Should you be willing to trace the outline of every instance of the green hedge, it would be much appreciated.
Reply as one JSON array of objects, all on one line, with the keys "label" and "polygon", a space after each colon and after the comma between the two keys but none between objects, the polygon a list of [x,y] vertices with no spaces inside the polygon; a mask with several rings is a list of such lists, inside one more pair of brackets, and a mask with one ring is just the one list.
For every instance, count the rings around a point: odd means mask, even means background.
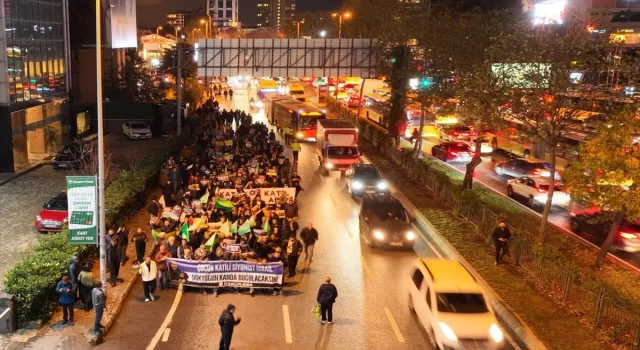
[{"label": "green hedge", "polygon": [[[71,257],[75,255],[83,262],[93,263],[97,255],[97,248],[92,245],[68,245],[68,235],[66,230],[60,234],[56,234],[40,237],[35,248],[25,253],[22,261],[15,266],[6,274],[4,284],[4,291],[15,296],[15,310],[18,322],[21,326],[32,320],[48,319],[58,306],[57,301],[58,297],[55,291],[55,286],[63,274],[67,272]],[[179,140],[169,138],[162,146],[141,158],[138,164],[131,170],[122,171],[112,182],[106,190],[105,196],[106,206],[106,224],[114,224],[123,220],[135,212],[135,208],[139,208],[145,201],[148,188],[156,183],[157,173],[161,165],[174,151],[178,150]]]}]

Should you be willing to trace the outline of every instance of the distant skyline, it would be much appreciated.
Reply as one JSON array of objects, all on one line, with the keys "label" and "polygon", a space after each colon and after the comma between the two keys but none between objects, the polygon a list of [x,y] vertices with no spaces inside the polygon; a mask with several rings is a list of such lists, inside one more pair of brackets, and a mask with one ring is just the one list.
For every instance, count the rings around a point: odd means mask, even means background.
[{"label": "distant skyline", "polygon": [[[155,27],[166,23],[166,14],[179,9],[195,9],[200,7],[204,8],[206,5],[206,0],[184,0],[180,1],[170,0],[137,0],[137,23],[138,27]],[[297,0],[296,4],[297,12],[318,11],[324,11],[336,9],[340,6],[342,0]],[[254,25],[256,17],[257,5],[258,0],[239,0],[239,16],[242,23],[248,25]]]}]

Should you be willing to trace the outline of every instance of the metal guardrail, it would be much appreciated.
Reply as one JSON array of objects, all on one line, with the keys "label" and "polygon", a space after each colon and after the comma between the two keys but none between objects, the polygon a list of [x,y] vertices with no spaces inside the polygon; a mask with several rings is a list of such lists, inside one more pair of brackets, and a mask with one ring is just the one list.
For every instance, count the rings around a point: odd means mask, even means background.
[{"label": "metal guardrail", "polygon": [[[539,281],[547,294],[557,302],[572,310],[578,316],[589,320],[593,327],[606,333],[610,339],[624,349],[633,350],[640,350],[640,316],[618,301],[613,299],[613,294],[604,287],[594,290],[592,280],[582,280],[572,272],[545,258],[536,252],[535,243],[522,228],[512,225],[514,238],[510,244],[515,264],[525,270]],[[492,231],[503,217],[486,206],[480,203],[465,206],[462,201],[457,201],[452,195],[451,183],[438,178],[433,172],[408,171],[408,176],[427,189],[445,207],[453,210],[468,223],[476,228],[476,233],[482,235],[489,245],[491,241],[490,236]],[[355,113],[331,98],[326,106],[340,117],[351,121],[356,125],[360,119]],[[388,153],[396,164],[407,170],[414,166],[401,151],[394,149]],[[361,135],[370,140],[377,147],[382,147],[381,140],[376,140],[373,130],[369,127],[359,131]],[[384,129],[374,123],[366,123],[378,129]]]}]

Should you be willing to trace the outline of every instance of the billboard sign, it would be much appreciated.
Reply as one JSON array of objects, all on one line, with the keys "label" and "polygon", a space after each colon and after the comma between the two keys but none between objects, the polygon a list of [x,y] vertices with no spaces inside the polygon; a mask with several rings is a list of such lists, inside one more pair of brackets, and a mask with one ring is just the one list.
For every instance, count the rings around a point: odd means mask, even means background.
[{"label": "billboard sign", "polygon": [[533,25],[550,25],[563,24],[564,20],[565,10],[566,5],[566,0],[548,0],[537,2],[533,7]]},{"label": "billboard sign", "polygon": [[492,76],[498,81],[498,83],[501,87],[521,89],[548,88],[551,71],[551,65],[542,63],[495,63],[491,65]]},{"label": "billboard sign", "polygon": [[108,0],[110,3],[111,39],[112,48],[137,48],[137,33],[136,10],[136,4],[135,0]]},{"label": "billboard sign", "polygon": [[97,244],[96,211],[97,213],[97,191],[96,193],[97,180],[95,176],[66,176],[67,188],[68,212],[68,222],[69,244]]}]

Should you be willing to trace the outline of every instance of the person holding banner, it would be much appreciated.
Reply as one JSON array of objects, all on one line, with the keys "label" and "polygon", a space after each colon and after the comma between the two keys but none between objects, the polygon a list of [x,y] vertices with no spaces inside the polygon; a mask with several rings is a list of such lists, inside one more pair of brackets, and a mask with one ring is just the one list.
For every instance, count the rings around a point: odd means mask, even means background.
[{"label": "person holding banner", "polygon": [[157,278],[160,283],[160,290],[169,290],[170,278],[168,271],[168,267],[165,259],[171,258],[171,253],[167,251],[166,246],[164,245],[160,245],[159,250],[155,257],[155,262],[157,265]]}]

